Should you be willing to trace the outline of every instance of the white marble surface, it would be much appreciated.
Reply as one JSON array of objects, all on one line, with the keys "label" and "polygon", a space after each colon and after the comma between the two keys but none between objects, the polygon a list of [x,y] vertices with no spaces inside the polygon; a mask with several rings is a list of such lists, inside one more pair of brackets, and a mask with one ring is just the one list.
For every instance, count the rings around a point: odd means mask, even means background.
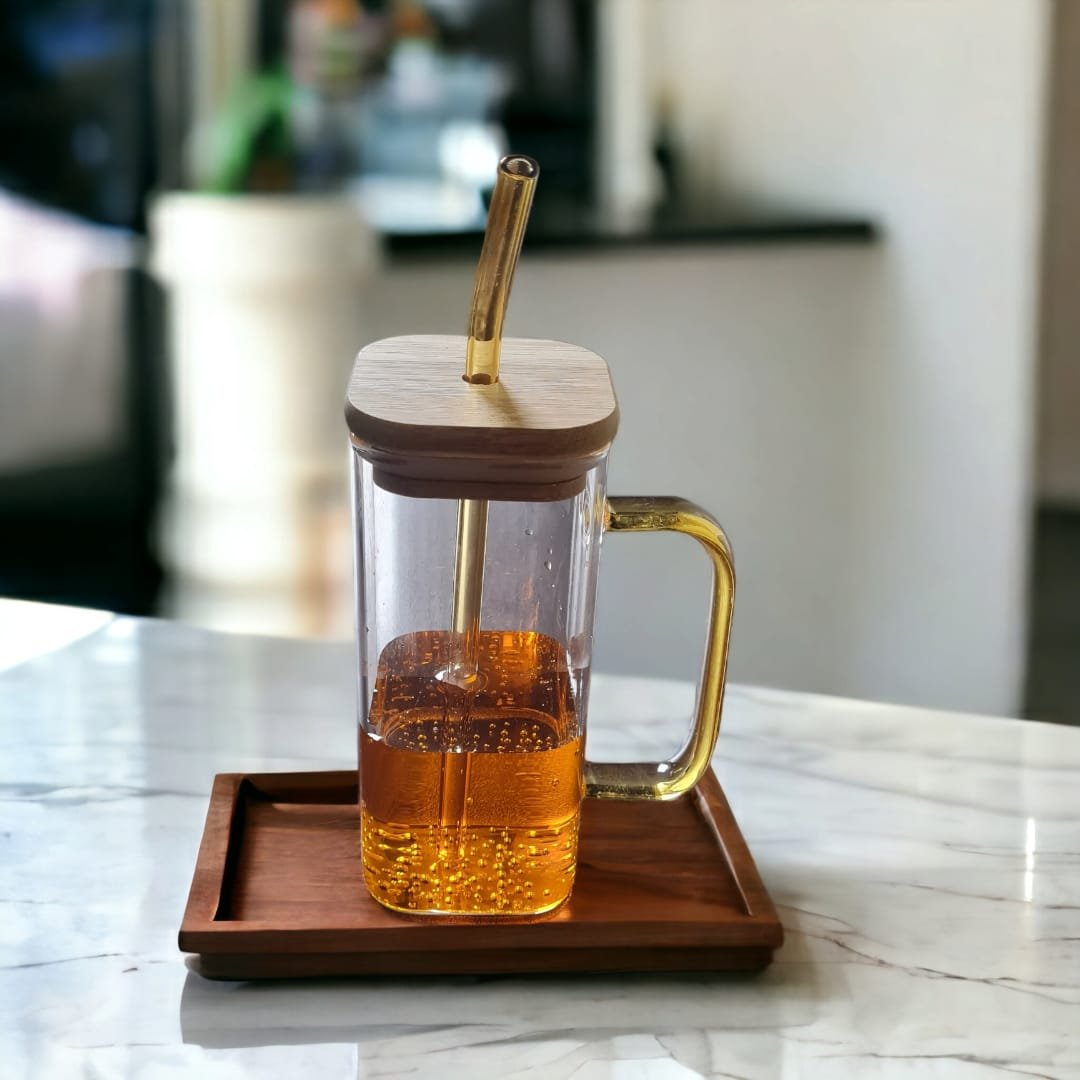
[{"label": "white marble surface", "polygon": [[[0,1075],[7,1077],[455,1077],[526,1077],[627,1080],[738,1077],[1080,1076],[1080,730],[734,687],[729,691],[717,767],[787,929],[787,942],[769,971],[757,977],[472,978],[270,985],[211,983],[188,971],[175,943],[213,775],[218,771],[346,767],[354,755],[351,651],[346,647],[216,635],[176,625],[0,605],[0,870]],[[596,678],[589,741],[595,756],[662,754],[674,746],[692,691],[679,683]]]}]

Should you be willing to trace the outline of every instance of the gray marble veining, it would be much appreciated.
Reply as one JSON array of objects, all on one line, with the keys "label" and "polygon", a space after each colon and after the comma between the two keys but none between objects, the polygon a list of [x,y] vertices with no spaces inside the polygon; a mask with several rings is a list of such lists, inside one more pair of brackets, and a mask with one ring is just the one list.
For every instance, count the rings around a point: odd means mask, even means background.
[{"label": "gray marble veining", "polygon": [[[0,1070],[13,1077],[448,1077],[641,1078],[739,1077],[1080,1076],[1080,730],[739,687],[729,689],[716,766],[786,926],[787,941],[770,970],[757,977],[472,978],[270,985],[211,983],[188,971],[175,944],[212,778],[217,771],[347,768],[354,758],[352,654],[345,646],[216,635],[187,627],[0,602],[0,669],[7,652],[24,661],[0,671]],[[693,691],[680,683],[596,677],[588,742],[595,757],[663,755],[676,746]]]}]

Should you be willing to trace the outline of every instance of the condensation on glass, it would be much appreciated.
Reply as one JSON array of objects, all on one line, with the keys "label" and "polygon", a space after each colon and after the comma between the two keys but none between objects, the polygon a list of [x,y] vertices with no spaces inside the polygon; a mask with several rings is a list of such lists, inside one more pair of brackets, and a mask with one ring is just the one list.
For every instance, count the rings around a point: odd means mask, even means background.
[{"label": "condensation on glass", "polygon": [[[605,509],[606,454],[586,475],[581,493],[556,501],[490,501],[480,623],[483,634],[537,634],[564,647],[567,674],[574,701],[582,717],[587,706],[594,606]],[[359,649],[358,697],[361,727],[375,731],[381,719],[370,714],[380,658],[391,645],[400,652],[418,634],[429,632],[447,639],[451,631],[458,499],[416,498],[387,491],[375,483],[373,466],[354,450],[353,461],[357,620]]]}]

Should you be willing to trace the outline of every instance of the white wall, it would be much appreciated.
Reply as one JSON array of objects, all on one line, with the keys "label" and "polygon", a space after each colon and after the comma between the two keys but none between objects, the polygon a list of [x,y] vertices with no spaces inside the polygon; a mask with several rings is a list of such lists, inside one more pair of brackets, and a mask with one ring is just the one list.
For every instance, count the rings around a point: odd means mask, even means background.
[{"label": "white wall", "polygon": [[854,365],[856,406],[850,415],[850,509],[847,651],[844,692],[991,711],[1017,708],[1022,672],[1034,385],[1035,302],[1047,8],[1041,0],[767,0],[666,0],[659,7],[667,40],[667,75],[676,89],[684,137],[698,152],[711,146],[701,182],[804,205],[867,213],[881,221],[886,234],[883,265],[868,284],[866,333]]},{"label": "white wall", "polygon": [[[1022,670],[1033,407],[1034,321],[1045,6],[1041,0],[662,0],[651,13],[664,70],[649,76],[669,85],[699,166],[697,186],[874,218],[886,234],[877,247],[729,249],[525,259],[515,287],[507,333],[565,338],[594,348],[612,363],[624,417],[611,471],[614,491],[683,493],[714,509],[733,535],[739,578],[732,677],[769,684],[991,712],[1017,709]],[[698,663],[704,571],[696,552],[678,542],[616,536],[605,545],[596,663],[602,668],[690,676]],[[463,261],[392,269],[370,296],[371,337],[463,327],[472,269]]]}]

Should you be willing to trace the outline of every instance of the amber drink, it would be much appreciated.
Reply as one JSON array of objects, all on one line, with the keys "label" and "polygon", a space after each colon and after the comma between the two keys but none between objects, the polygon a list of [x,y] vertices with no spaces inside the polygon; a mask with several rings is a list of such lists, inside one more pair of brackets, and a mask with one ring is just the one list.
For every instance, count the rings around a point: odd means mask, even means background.
[{"label": "amber drink", "polygon": [[535,914],[554,909],[566,900],[573,885],[582,790],[582,750],[563,647],[552,639],[536,632],[481,632],[478,671],[471,685],[462,687],[447,679],[451,633],[421,632],[398,638],[383,651],[376,679],[368,731],[361,732],[362,840],[366,884],[374,897],[391,909],[426,914]]}]

